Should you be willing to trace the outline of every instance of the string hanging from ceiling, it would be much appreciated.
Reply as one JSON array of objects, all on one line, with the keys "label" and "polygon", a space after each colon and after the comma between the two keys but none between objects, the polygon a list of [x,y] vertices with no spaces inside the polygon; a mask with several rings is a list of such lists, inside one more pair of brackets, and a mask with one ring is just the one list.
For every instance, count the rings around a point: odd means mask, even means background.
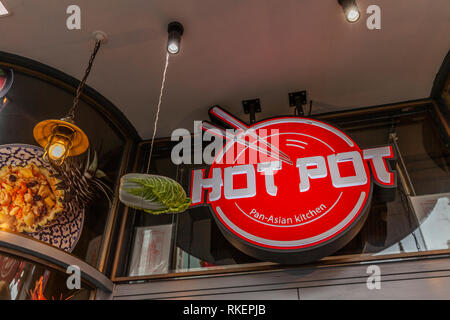
[{"label": "string hanging from ceiling", "polygon": [[186,193],[181,185],[174,180],[164,176],[149,174],[158,124],[161,107],[162,104],[170,54],[177,54],[180,49],[181,36],[184,30],[181,24],[177,22],[171,22],[168,27],[168,35],[167,51],[156,112],[154,120],[152,137],[147,165],[145,173],[130,173],[123,176],[121,180],[119,195],[121,202],[130,207],[136,208],[152,214],[173,213],[183,212],[191,205],[191,199],[186,196]]}]

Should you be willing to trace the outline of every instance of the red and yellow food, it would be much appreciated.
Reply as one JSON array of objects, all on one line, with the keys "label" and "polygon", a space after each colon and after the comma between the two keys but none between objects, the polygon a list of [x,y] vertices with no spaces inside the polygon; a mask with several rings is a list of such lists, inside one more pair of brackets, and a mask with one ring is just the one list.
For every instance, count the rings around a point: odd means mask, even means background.
[{"label": "red and yellow food", "polygon": [[49,171],[45,168],[31,164],[24,167],[16,166],[6,166],[0,169],[0,229],[21,232],[34,232],[38,228],[46,225],[55,218],[55,215],[63,210],[63,203],[64,191],[58,190],[56,184],[60,181],[51,176]]}]

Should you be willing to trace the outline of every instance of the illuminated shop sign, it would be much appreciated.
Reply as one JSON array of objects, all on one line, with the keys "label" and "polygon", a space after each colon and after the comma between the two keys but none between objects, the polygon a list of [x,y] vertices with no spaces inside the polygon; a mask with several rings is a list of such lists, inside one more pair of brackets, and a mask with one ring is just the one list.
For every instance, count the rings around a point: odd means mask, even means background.
[{"label": "illuminated shop sign", "polygon": [[[193,170],[191,180],[191,191],[192,205],[208,205],[217,224],[227,239],[240,250],[258,259],[283,263],[303,263],[316,260],[335,252],[351,240],[359,231],[366,219],[374,188],[395,190],[397,176],[391,168],[394,157],[392,146],[384,146],[362,150],[347,134],[329,124],[308,118],[292,117],[278,117],[259,122],[240,132],[224,146],[208,170]],[[258,151],[255,145],[271,148],[272,154]],[[233,117],[224,121],[232,124]],[[258,156],[256,162],[254,155],[256,149]]]}]

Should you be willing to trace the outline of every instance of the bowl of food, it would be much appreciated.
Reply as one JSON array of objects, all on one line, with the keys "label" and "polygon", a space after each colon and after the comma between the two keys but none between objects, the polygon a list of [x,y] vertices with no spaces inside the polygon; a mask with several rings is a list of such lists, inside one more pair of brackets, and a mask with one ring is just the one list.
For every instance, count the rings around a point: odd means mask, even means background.
[{"label": "bowl of food", "polygon": [[15,232],[20,232],[69,252],[73,250],[76,245],[81,234],[84,218],[84,208],[78,208],[66,210],[64,204],[64,190],[58,189],[59,180],[53,176],[52,169],[42,158],[44,150],[36,146],[20,144],[0,145],[0,229]]},{"label": "bowl of food", "polygon": [[12,231],[33,233],[40,227],[44,227],[54,220],[56,215],[63,211],[64,191],[57,188],[58,180],[52,177],[50,171],[44,167],[40,167],[32,163],[25,166],[14,166],[10,165],[4,166],[0,169],[0,228],[6,229]]}]

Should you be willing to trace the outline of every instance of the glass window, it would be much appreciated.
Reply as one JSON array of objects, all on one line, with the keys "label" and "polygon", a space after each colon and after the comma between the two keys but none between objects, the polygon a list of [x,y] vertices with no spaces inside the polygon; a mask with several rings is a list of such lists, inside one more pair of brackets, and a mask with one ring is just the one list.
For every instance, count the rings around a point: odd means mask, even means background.
[{"label": "glass window", "polygon": [[[378,255],[448,249],[450,242],[450,163],[449,150],[445,148],[430,114],[432,105],[420,106],[392,109],[375,113],[362,113],[357,116],[337,116],[323,120],[330,122],[346,131],[362,148],[374,147],[389,144],[393,145],[397,155],[398,187],[390,201],[374,195],[367,221],[357,236],[333,256],[367,254]],[[262,262],[248,256],[235,248],[225,239],[212,218],[207,207],[189,209],[186,213],[155,216],[133,209],[128,209],[127,228],[128,232],[123,239],[122,252],[127,253],[119,264],[117,277],[151,276],[159,274],[176,273],[203,270],[213,270],[234,267],[258,266]],[[193,168],[207,167],[203,165],[185,165],[175,166],[170,159],[171,142],[166,140],[158,142],[149,172],[168,176],[177,180],[188,190],[189,177]],[[139,172],[145,172],[147,159],[142,156],[136,166]],[[141,152],[148,156],[149,143],[143,143]]]},{"label": "glass window", "polygon": [[[0,168],[10,163],[14,166],[24,166],[31,162],[41,161],[42,157],[35,151],[39,148],[33,136],[33,128],[39,122],[48,119],[59,119],[65,116],[72,103],[74,97],[73,93],[51,83],[15,69],[14,76],[14,83],[6,95],[8,102],[0,108]],[[43,226],[39,226],[35,231],[22,231],[27,235],[50,244],[71,253],[96,267],[104,233],[111,207],[107,199],[100,190],[95,189],[84,210],[80,207],[73,207],[57,214],[53,220]],[[95,156],[98,162],[98,168],[107,175],[101,179],[111,190],[115,190],[115,184],[118,178],[126,143],[125,137],[98,107],[80,100],[75,119],[76,123],[88,136],[90,144],[90,165]],[[88,152],[77,158],[77,169],[66,170],[64,175],[59,175],[58,179],[64,182],[65,201],[78,197],[87,199],[86,194],[93,185],[88,182],[92,179],[88,174],[84,174]],[[36,203],[45,199],[32,198]],[[8,224],[3,228],[11,231]],[[37,189],[34,196],[39,196]],[[108,197],[114,198],[111,192]]]},{"label": "glass window", "polygon": [[398,186],[394,201],[384,202],[374,198],[368,220],[359,234],[349,245],[337,253],[365,253],[390,254],[445,249],[449,248],[447,244],[450,228],[450,208],[448,204],[450,188],[449,152],[445,147],[431,118],[428,109],[420,109],[402,115],[391,115],[390,120],[382,116],[361,122],[357,126],[347,122],[347,130],[362,148],[390,143],[397,152],[397,169]]},{"label": "glass window", "polygon": [[38,264],[27,261],[19,257],[0,253],[0,300],[84,300],[89,299],[93,289],[88,287],[83,283],[81,283],[80,289],[69,289],[66,284],[67,278],[67,274]]}]

